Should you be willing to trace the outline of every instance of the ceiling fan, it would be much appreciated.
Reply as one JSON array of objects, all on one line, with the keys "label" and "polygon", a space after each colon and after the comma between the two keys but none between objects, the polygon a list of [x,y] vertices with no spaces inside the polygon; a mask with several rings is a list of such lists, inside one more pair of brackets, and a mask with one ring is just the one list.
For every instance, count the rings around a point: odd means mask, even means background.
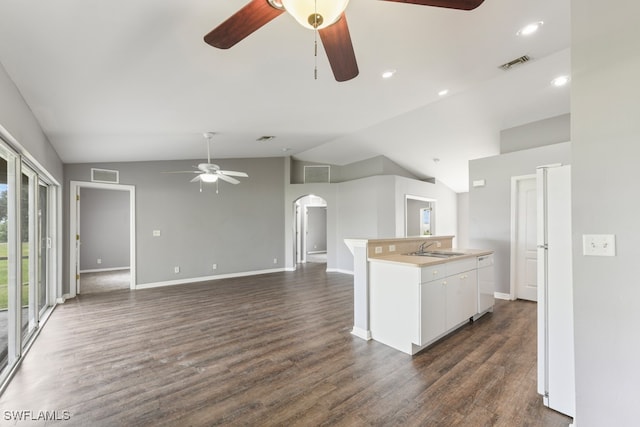
[{"label": "ceiling fan", "polygon": [[[349,0],[250,0],[252,1],[210,32],[204,36],[205,42],[212,46],[222,49],[228,49],[284,12],[288,12],[304,27],[318,31],[336,81],[347,81],[357,76],[359,72],[345,14],[345,10]],[[473,10],[482,4],[484,0],[382,0],[463,10]]]},{"label": "ceiling fan", "polygon": [[239,180],[232,177],[248,177],[248,173],[236,171],[221,170],[219,166],[211,163],[210,150],[211,140],[214,134],[211,132],[207,132],[202,135],[207,139],[207,163],[201,163],[196,166],[198,170],[188,171],[174,171],[168,173],[193,173],[198,175],[189,182],[200,182],[200,191],[202,191],[202,183],[216,183],[216,194],[218,191],[218,182],[221,180],[233,184],[240,184]]}]

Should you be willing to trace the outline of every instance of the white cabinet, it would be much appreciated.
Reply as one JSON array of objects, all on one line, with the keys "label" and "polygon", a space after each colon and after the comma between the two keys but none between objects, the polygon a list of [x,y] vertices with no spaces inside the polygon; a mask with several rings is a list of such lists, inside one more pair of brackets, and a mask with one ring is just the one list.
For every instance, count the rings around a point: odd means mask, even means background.
[{"label": "white cabinet", "polygon": [[413,343],[419,346],[426,345],[450,330],[469,320],[476,313],[477,301],[477,289],[476,260],[473,258],[422,268],[421,275],[419,312],[420,316],[420,340]]},{"label": "white cabinet", "polygon": [[479,315],[492,310],[495,303],[494,290],[495,285],[494,268],[494,259],[493,254],[478,257],[477,259],[478,301],[478,305],[477,312]]},{"label": "white cabinet", "polygon": [[446,328],[446,305],[445,286],[442,280],[437,280],[420,284],[420,339],[416,344],[421,345],[430,342],[443,333]]},{"label": "white cabinet", "polygon": [[423,267],[408,264],[389,262],[370,262],[369,271],[370,283],[370,295],[369,306],[371,338],[409,354],[414,354],[421,349],[466,323],[478,313],[479,301],[478,261],[476,257],[466,258]]}]

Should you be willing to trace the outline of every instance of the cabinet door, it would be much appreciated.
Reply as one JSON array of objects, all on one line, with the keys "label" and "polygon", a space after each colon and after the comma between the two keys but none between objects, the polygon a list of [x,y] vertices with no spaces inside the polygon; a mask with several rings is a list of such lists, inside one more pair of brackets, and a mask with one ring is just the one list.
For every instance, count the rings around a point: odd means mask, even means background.
[{"label": "cabinet door", "polygon": [[446,291],[446,331],[463,322],[467,321],[476,313],[477,305],[477,270],[471,270],[445,278],[447,283],[445,287]]},{"label": "cabinet door", "polygon": [[420,321],[420,336],[421,342],[417,345],[423,345],[445,332],[445,286],[443,280],[438,280],[430,282],[422,283],[420,287],[421,303],[420,308],[421,312]]}]

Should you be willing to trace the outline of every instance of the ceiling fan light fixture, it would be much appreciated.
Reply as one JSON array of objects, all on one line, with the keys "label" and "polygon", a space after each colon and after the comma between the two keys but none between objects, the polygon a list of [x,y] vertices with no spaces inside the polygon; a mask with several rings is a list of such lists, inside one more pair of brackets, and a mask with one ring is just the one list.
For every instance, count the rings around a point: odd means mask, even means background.
[{"label": "ceiling fan light fixture", "polygon": [[336,22],[340,17],[348,5],[349,0],[280,0],[285,10],[291,15],[304,27],[312,30],[316,29],[320,30],[329,26]]},{"label": "ceiling fan light fixture", "polygon": [[204,173],[200,175],[201,180],[204,182],[209,183],[213,183],[217,181],[218,180],[218,176],[217,174],[209,173]]}]

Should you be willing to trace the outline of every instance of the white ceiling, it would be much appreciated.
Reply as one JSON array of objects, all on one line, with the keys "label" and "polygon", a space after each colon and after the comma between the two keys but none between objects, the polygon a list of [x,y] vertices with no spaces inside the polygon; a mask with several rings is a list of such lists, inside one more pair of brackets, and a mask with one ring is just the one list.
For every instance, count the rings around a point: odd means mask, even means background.
[{"label": "white ceiling", "polygon": [[[570,0],[488,0],[471,12],[372,0],[351,0],[346,12],[360,72],[357,78],[341,83],[335,81],[321,47],[317,61],[318,79],[314,81],[314,33],[301,27],[285,13],[229,50],[218,50],[202,42],[205,34],[243,6],[249,0],[56,0],[0,0],[0,61],[17,86],[64,163],[185,159],[202,159],[206,152],[202,132],[215,131],[213,158],[291,156],[304,160],[342,165],[383,154],[420,177],[435,177],[456,191],[468,190],[467,160],[498,154],[500,130],[569,112],[569,88],[551,88],[550,81],[559,74],[570,74]],[[515,36],[520,27],[533,21],[545,21],[541,31],[528,38]],[[507,72],[497,69],[499,65],[526,54],[533,60]],[[389,68],[398,70],[392,79],[382,80],[381,73]],[[264,144],[255,140],[264,134],[277,136]],[[438,97],[439,90],[449,88],[448,96]]]}]

